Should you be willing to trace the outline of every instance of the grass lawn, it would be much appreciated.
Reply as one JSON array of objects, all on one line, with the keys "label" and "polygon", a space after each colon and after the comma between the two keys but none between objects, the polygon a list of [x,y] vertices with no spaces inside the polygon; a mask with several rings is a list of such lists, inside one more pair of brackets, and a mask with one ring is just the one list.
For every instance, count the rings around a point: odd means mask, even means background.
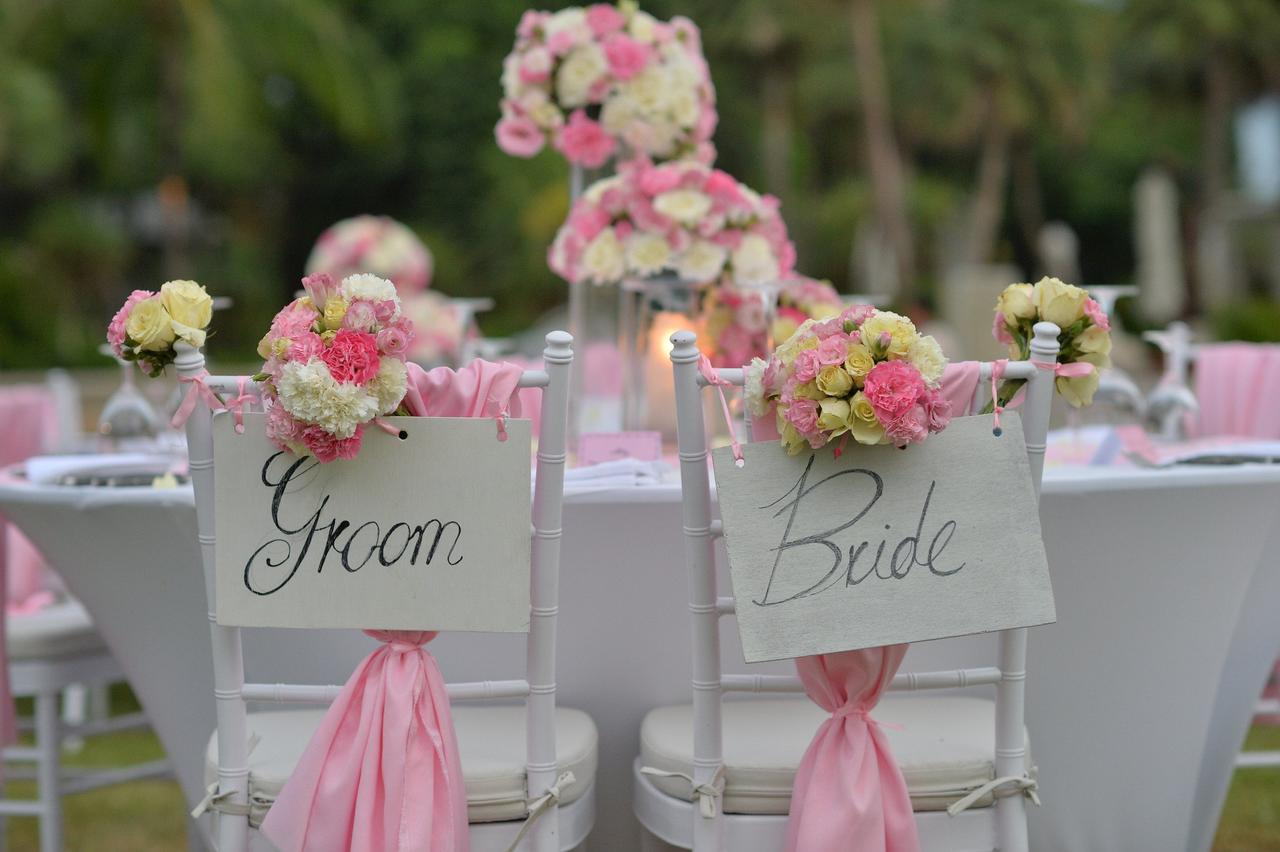
[{"label": "grass lawn", "polygon": [[[118,785],[64,799],[66,852],[173,852],[185,849],[185,804],[176,782],[159,780]],[[1214,852],[1280,852],[1280,769],[1253,769],[1236,772],[1214,843]],[[79,753],[65,755],[66,765],[87,766],[117,765],[127,761],[153,760],[163,754],[155,737],[148,732],[127,732],[91,739]],[[6,827],[8,852],[37,852],[39,843],[35,818],[10,817]],[[1246,742],[1250,749],[1280,749],[1280,727],[1254,727]],[[117,689],[112,696],[113,712],[123,712],[136,706],[126,689]],[[34,784],[15,780],[6,785],[7,793],[17,796],[33,795]],[[20,712],[30,712],[20,701]]]}]

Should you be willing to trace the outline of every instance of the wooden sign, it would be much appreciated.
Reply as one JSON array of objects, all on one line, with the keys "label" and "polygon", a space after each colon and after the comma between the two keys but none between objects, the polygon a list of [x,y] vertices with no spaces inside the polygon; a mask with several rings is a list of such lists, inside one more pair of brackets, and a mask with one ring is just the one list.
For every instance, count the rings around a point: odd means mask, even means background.
[{"label": "wooden sign", "polygon": [[775,440],[745,446],[745,466],[738,468],[728,447],[712,451],[744,659],[756,662],[1051,623],[1056,615],[1021,424],[1015,412],[1004,414],[1002,437],[993,436],[990,416],[955,418],[945,431],[905,450],[848,444],[838,460],[831,447],[790,457]]},{"label": "wooden sign", "polygon": [[357,459],[324,463],[278,451],[265,437],[263,414],[246,414],[244,434],[235,434],[229,415],[214,418],[216,501],[216,616],[221,625],[526,632],[529,621],[530,518],[530,421],[509,420],[507,441],[499,441],[494,419],[389,417],[388,422],[403,430],[404,439],[368,427]]}]

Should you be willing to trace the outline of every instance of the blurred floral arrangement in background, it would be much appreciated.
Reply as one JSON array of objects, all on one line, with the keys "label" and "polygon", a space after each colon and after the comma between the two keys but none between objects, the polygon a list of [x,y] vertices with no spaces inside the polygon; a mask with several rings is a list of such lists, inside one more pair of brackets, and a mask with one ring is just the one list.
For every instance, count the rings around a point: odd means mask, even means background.
[{"label": "blurred floral arrangement in background", "polygon": [[769,315],[763,300],[769,297],[758,291],[743,291],[730,286],[715,287],[707,291],[702,306],[702,323],[698,337],[699,345],[715,367],[739,367],[767,352],[769,341],[784,341],[792,336],[806,319],[824,320],[839,314],[844,305],[843,299],[829,282],[802,277],[783,282],[777,293],[777,303],[771,330],[767,327]]}]

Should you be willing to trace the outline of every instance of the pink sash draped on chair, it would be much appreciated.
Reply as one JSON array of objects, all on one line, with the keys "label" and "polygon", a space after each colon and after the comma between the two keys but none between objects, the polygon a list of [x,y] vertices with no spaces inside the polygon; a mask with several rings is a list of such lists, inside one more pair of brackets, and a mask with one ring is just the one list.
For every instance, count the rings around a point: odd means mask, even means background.
[{"label": "pink sash draped on chair", "polygon": [[886,737],[869,715],[896,673],[909,646],[905,644],[797,658],[796,667],[809,698],[833,715],[819,727],[798,768],[793,788],[785,852],[918,852],[919,842],[906,783],[890,752]]},{"label": "pink sash draped on chair", "polygon": [[[285,852],[466,852],[469,848],[465,791],[445,683],[431,654],[422,646],[437,635],[431,632],[399,631],[365,631],[384,643],[360,664],[326,714],[263,823],[262,832]],[[520,416],[520,402],[515,393],[522,370],[516,364],[476,361],[457,371],[442,367],[427,371],[410,362],[406,406],[415,416],[486,417]]]},{"label": "pink sash draped on chair", "polygon": [[1195,436],[1205,437],[1226,435],[1271,440],[1280,439],[1280,345],[1239,343],[1206,344],[1198,348],[1195,369],[1195,395],[1200,407],[1192,431]]}]

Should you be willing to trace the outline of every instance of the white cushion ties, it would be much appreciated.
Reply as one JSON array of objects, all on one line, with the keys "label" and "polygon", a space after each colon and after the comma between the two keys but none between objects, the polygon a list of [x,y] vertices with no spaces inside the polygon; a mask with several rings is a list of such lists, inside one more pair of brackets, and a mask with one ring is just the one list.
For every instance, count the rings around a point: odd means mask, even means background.
[{"label": "white cushion ties", "polygon": [[[989,794],[1000,796],[1016,795],[1018,793],[1025,795],[1038,807],[1041,803],[1037,792],[1038,783],[1035,779],[1028,776],[1004,776],[993,779],[974,789],[966,795],[946,808],[948,815],[954,817],[967,809],[976,802]],[[997,793],[997,789],[1007,785],[1013,785],[1013,789],[1008,790]]]},{"label": "white cushion ties", "polygon": [[641,767],[640,773],[657,777],[677,777],[688,781],[692,788],[691,800],[698,801],[701,816],[705,819],[713,819],[717,816],[720,800],[723,794],[725,785],[725,768],[722,763],[717,769],[710,783],[698,784],[692,776],[684,772],[663,770],[647,766]]},{"label": "white cushion ties", "polygon": [[577,779],[572,771],[565,771],[556,780],[542,795],[527,804],[528,815],[516,837],[508,848],[506,852],[514,852],[536,820],[553,807],[559,804],[563,789],[574,783]]},{"label": "white cushion ties", "polygon": [[202,799],[190,813],[193,818],[198,818],[207,812],[213,812],[246,817],[250,815],[251,809],[249,804],[235,803],[228,800],[234,795],[234,791],[218,792],[218,785],[216,781],[207,787],[206,795]]}]

